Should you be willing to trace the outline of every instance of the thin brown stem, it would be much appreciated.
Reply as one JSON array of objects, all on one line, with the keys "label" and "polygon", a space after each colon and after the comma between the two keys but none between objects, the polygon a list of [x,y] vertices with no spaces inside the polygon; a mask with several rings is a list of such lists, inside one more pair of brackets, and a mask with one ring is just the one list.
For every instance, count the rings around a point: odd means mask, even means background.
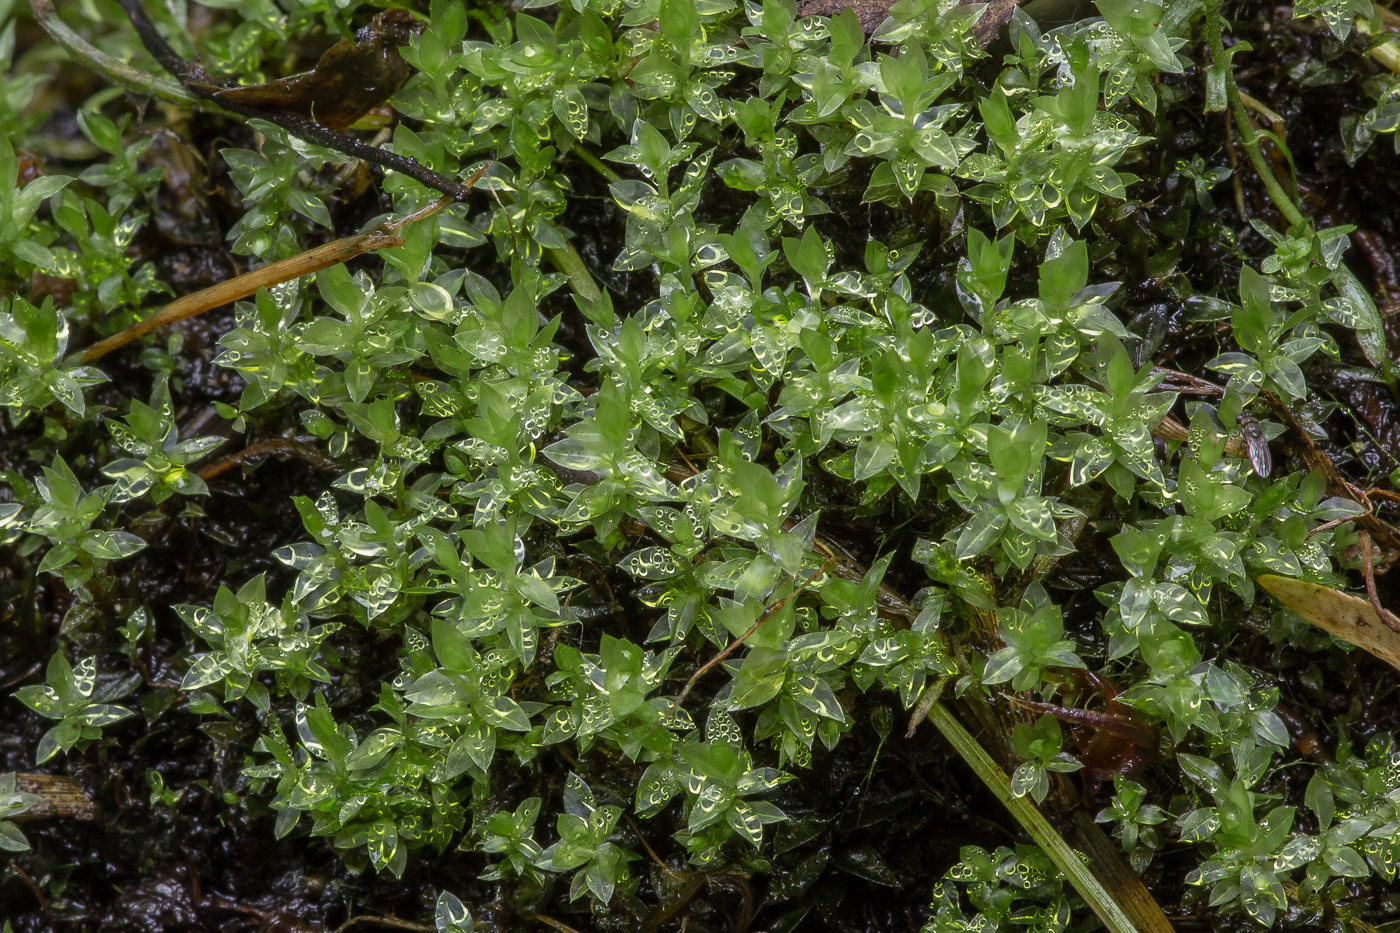
[{"label": "thin brown stem", "polygon": [[1368,498],[1373,497],[1381,498],[1391,502],[1400,502],[1400,495],[1393,491],[1377,488],[1372,488],[1365,491]]},{"label": "thin brown stem", "polygon": [[33,895],[39,904],[46,924],[49,919],[49,906],[40,887],[23,867],[11,861],[10,867],[23,882]]},{"label": "thin brown stem", "polygon": [[1304,540],[1308,540],[1321,533],[1354,521],[1358,516],[1353,515],[1343,517],[1325,522],[1312,529],[1305,535]]},{"label": "thin brown stem", "polygon": [[[397,221],[383,223],[367,232],[339,239],[280,261],[268,264],[205,289],[183,296],[168,304],[151,317],[136,323],[94,344],[85,350],[80,359],[82,363],[89,363],[137,338],[161,327],[179,322],[252,295],[260,288],[271,287],[353,259],[365,253],[403,245],[404,239],[397,232],[408,224],[432,215],[451,203],[453,199],[445,197]],[[468,187],[481,176],[479,171],[468,180]]]},{"label": "thin brown stem", "polygon": [[674,881],[682,880],[682,875],[662,860],[650,844],[640,826],[629,814],[627,819],[638,839],[648,854],[664,874]]},{"label": "thin brown stem", "polygon": [[214,893],[208,899],[206,903],[216,908],[228,911],[246,914],[265,921],[270,917],[268,912],[258,908],[238,903]]},{"label": "thin brown stem", "polygon": [[351,918],[336,929],[335,933],[343,933],[355,926],[363,924],[373,924],[383,927],[402,930],[419,931],[423,933],[435,933],[435,926],[404,920],[391,916],[360,915]]},{"label": "thin brown stem", "polygon": [[751,637],[771,618],[785,607],[791,600],[804,591],[814,582],[826,574],[836,560],[834,556],[827,559],[820,568],[798,587],[766,608],[754,623],[744,632],[715,655],[695,672],[687,682],[673,705],[679,709],[690,692],[701,677],[720,664]]},{"label": "thin brown stem", "polygon": [[1278,419],[1293,432],[1297,453],[1308,468],[1321,473],[1326,481],[1329,494],[1349,498],[1356,502],[1364,509],[1363,513],[1352,517],[1359,527],[1367,531],[1373,540],[1388,552],[1400,552],[1400,534],[1376,515],[1367,493],[1346,479],[1328,455],[1320,449],[1307,433],[1299,421],[1277,396],[1270,392],[1260,392],[1260,397]]},{"label": "thin brown stem", "polygon": [[1384,607],[1380,602],[1375,583],[1375,574],[1373,556],[1373,546],[1370,535],[1364,530],[1359,530],[1358,535],[1358,545],[1362,551],[1363,572],[1368,598],[1372,606],[1383,623],[1394,632],[1400,633],[1400,618]]},{"label": "thin brown stem", "polygon": [[580,933],[576,929],[560,921],[542,914],[528,914],[528,918],[551,928],[562,933]]},{"label": "thin brown stem", "polygon": [[207,481],[220,475],[247,460],[270,455],[278,455],[300,459],[323,469],[339,469],[339,464],[308,445],[287,438],[271,438],[253,443],[239,451],[201,469],[198,474],[200,478]]}]

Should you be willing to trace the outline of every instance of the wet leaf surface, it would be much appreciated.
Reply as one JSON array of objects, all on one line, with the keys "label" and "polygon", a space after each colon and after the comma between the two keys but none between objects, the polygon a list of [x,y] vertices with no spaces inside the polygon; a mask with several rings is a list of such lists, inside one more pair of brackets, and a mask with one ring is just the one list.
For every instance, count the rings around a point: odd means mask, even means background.
[{"label": "wet leaf surface", "polygon": [[897,888],[901,887],[900,881],[893,870],[874,848],[868,845],[861,845],[845,851],[838,857],[837,864],[841,869],[862,879],[886,887]]}]

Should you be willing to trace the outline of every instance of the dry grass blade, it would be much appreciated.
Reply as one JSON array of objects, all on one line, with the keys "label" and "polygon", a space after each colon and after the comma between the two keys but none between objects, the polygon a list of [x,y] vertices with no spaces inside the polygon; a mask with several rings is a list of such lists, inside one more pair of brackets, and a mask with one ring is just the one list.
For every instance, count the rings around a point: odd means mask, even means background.
[{"label": "dry grass blade", "polygon": [[[382,224],[364,233],[339,239],[278,262],[268,264],[205,289],[183,296],[168,304],[154,315],[92,345],[82,353],[81,362],[86,364],[158,328],[179,322],[252,295],[260,288],[268,288],[350,260],[365,253],[403,245],[404,239],[397,234],[404,226],[432,215],[452,202],[452,197],[445,197],[395,222]],[[468,179],[466,185],[469,189],[485,170],[485,166]]]},{"label": "dry grass blade", "polygon": [[1073,815],[1073,838],[1077,848],[1088,857],[1093,869],[1104,885],[1136,926],[1139,933],[1174,933],[1174,928],[1139,876],[1125,863],[1121,849],[1105,835],[1088,810],[1076,809]]},{"label": "dry grass blade", "polygon": [[29,810],[12,817],[17,823],[32,819],[61,818],[95,821],[102,817],[102,809],[75,778],[62,775],[27,773],[21,773],[16,776],[16,787],[21,792],[39,796],[38,802]]},{"label": "dry grass blade", "polygon": [[205,289],[181,297],[165,306],[154,315],[92,345],[82,353],[81,363],[89,363],[137,338],[161,327],[182,321],[249,296],[260,288],[273,286],[349,260],[370,251],[402,245],[402,238],[375,230],[364,234],[340,239],[279,262],[268,264]]},{"label": "dry grass blade", "polygon": [[1400,635],[1388,628],[1369,601],[1317,584],[1277,575],[1262,575],[1255,581],[1288,608],[1308,622],[1339,639],[1362,649],[1400,670]]},{"label": "dry grass blade", "polygon": [[[1106,887],[1101,877],[1103,869],[1085,863],[1031,801],[1012,792],[1009,779],[1001,768],[943,704],[935,701],[927,716],[959,756],[977,775],[1063,874],[1111,933],[1134,933],[1170,929],[1163,915],[1161,923],[1145,927],[1132,919],[1117,894]],[[1149,895],[1145,904],[1134,902],[1138,910],[1149,910],[1156,905]],[[1162,914],[1158,906],[1155,913]]]}]

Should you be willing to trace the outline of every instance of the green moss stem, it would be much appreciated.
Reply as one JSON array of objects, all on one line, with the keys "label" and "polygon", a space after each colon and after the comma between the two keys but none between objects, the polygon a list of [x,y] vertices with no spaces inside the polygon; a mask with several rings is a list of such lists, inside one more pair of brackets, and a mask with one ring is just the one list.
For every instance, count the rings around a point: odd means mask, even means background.
[{"label": "green moss stem", "polygon": [[1221,0],[1205,0],[1205,26],[1212,64],[1224,66],[1227,104],[1239,132],[1242,146],[1276,208],[1291,226],[1302,224],[1305,218],[1295,203],[1279,182],[1260,149],[1258,135],[1247,114],[1234,78],[1232,67],[1223,47],[1223,29],[1221,11]]},{"label": "green moss stem", "polygon": [[1093,871],[1030,801],[1012,793],[1009,779],[1001,768],[941,702],[934,702],[927,716],[961,758],[965,761],[1065,876],[1111,933],[1140,933],[1123,908],[1103,885]]},{"label": "green moss stem", "polygon": [[621,176],[616,171],[612,169],[586,148],[579,146],[572,150],[579,158],[593,169],[611,184],[620,180]]},{"label": "green moss stem", "polygon": [[76,61],[130,92],[150,97],[191,109],[212,109],[210,105],[201,102],[178,83],[144,72],[114,58],[94,47],[70,28],[58,17],[50,0],[30,0],[30,7],[37,22],[46,33]]},{"label": "green moss stem", "polygon": [[[1239,132],[1242,146],[1274,205],[1290,226],[1303,225],[1307,220],[1294,200],[1282,187],[1260,149],[1259,137],[1247,114],[1223,45],[1222,0],[1205,0],[1205,28],[1211,59],[1214,64],[1223,65],[1227,103]],[[1333,274],[1333,284],[1341,295],[1349,300],[1362,318],[1356,329],[1358,340],[1369,362],[1384,371],[1391,367],[1383,326],[1373,300],[1351,270],[1340,264]]]},{"label": "green moss stem", "polygon": [[602,291],[588,270],[582,258],[570,242],[562,248],[551,248],[546,250],[547,255],[553,265],[567,276],[571,288],[578,297],[591,304],[602,300]]}]

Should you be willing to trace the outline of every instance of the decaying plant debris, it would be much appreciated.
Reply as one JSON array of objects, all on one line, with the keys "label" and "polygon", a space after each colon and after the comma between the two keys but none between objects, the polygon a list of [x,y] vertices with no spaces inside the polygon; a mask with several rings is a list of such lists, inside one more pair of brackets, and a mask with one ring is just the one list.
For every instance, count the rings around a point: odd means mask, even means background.
[{"label": "decaying plant debris", "polygon": [[0,408],[0,694],[0,916],[9,930],[801,930],[1384,929],[1400,920],[1400,718],[1396,711],[1400,440],[1395,384],[1400,98],[1395,15],[1365,0],[962,3],[951,0],[576,0],[506,5],[245,0],[210,3],[0,1]]}]

